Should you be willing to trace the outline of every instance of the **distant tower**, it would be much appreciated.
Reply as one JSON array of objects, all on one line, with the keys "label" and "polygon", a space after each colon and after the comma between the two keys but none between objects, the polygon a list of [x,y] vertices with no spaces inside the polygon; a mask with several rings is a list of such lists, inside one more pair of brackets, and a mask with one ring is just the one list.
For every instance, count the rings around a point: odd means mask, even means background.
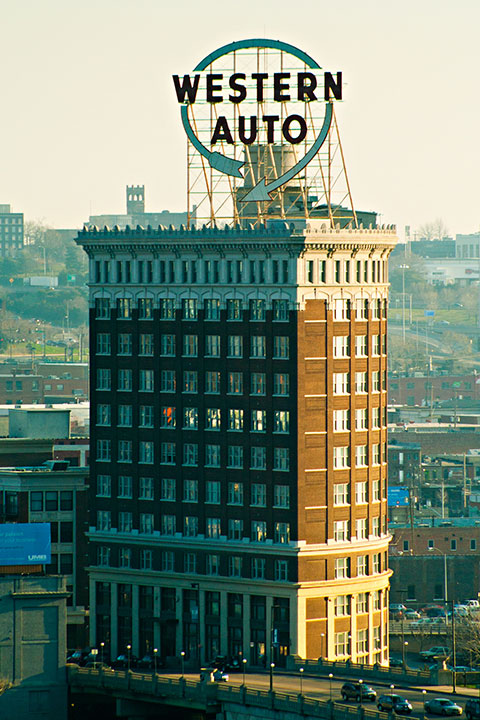
[{"label": "distant tower", "polygon": [[132,215],[137,215],[145,213],[145,185],[140,186],[127,186],[126,190],[127,206],[127,214]]}]

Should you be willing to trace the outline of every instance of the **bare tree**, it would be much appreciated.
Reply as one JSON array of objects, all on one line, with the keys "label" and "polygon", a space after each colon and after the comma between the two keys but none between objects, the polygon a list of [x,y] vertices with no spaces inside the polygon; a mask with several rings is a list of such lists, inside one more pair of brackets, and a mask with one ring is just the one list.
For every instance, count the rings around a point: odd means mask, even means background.
[{"label": "bare tree", "polygon": [[448,236],[448,228],[444,222],[441,218],[438,218],[433,221],[423,224],[419,229],[419,235],[421,239],[432,240],[442,240]]},{"label": "bare tree", "polygon": [[456,619],[456,655],[462,657],[464,662],[468,662],[470,666],[477,666],[480,662],[480,621],[476,614],[470,613],[462,617]]},{"label": "bare tree", "polygon": [[0,695],[1,695],[13,685],[7,680],[3,678],[0,678]]}]

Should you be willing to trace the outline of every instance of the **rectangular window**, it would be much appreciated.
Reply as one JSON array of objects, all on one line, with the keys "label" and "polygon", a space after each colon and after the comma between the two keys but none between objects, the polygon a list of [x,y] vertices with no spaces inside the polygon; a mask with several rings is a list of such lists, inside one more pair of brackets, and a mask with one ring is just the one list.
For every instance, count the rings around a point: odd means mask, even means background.
[{"label": "rectangular window", "polygon": [[265,321],[265,315],[266,311],[265,300],[258,299],[256,300],[250,300],[250,321]]},{"label": "rectangular window", "polygon": [[206,560],[206,574],[212,576],[218,576],[219,574],[220,563],[220,559],[219,555],[212,555],[208,554]]},{"label": "rectangular window", "polygon": [[257,470],[266,470],[266,447],[251,447],[251,460],[250,469]]},{"label": "rectangular window", "polygon": [[191,502],[198,503],[198,481],[193,479],[185,479],[184,482],[184,489],[183,500],[186,502]]},{"label": "rectangular window", "polygon": [[197,371],[184,371],[183,376],[183,381],[182,392],[187,393],[198,393],[198,375]]},{"label": "rectangular window", "polygon": [[341,483],[339,484],[334,484],[334,505],[337,506],[349,505],[349,487],[348,483]]},{"label": "rectangular window", "polygon": [[149,405],[140,405],[139,410],[139,427],[145,428],[149,428],[154,427],[154,407]]},{"label": "rectangular window", "polygon": [[169,334],[162,334],[161,339],[160,354],[164,357],[171,357],[175,356],[176,352],[176,340],[175,335]]},{"label": "rectangular window", "polygon": [[350,340],[349,336],[333,336],[333,358],[342,358],[349,357],[350,353]]},{"label": "rectangular window", "polygon": [[110,565],[111,552],[109,547],[101,546],[97,548],[97,565],[105,567],[109,567]]},{"label": "rectangular window", "polygon": [[160,376],[160,380],[161,384],[160,391],[163,392],[176,392],[176,375],[174,370],[162,370]]},{"label": "rectangular window", "polygon": [[205,393],[212,394],[220,394],[220,372],[216,371],[207,371],[205,374]]},{"label": "rectangular window", "polygon": [[132,512],[120,511],[118,514],[118,528],[119,532],[131,533],[133,527]]},{"label": "rectangular window", "polygon": [[184,558],[184,573],[196,573],[197,557],[195,553],[185,553]]},{"label": "rectangular window", "polygon": [[227,299],[227,321],[242,321],[242,309],[241,300],[237,299]]},{"label": "rectangular window", "polygon": [[162,551],[162,570],[165,572],[175,572],[175,556],[173,551]]},{"label": "rectangular window", "polygon": [[367,556],[363,555],[359,556],[357,556],[357,576],[359,577],[363,577],[367,575]]},{"label": "rectangular window", "polygon": [[228,446],[228,457],[227,466],[228,468],[241,469],[243,468],[243,446]]},{"label": "rectangular window", "polygon": [[132,409],[133,411],[132,405],[122,405],[124,404],[118,406],[118,423],[117,423],[119,427],[132,427],[133,418]]},{"label": "rectangular window", "polygon": [[133,384],[132,377],[132,369],[119,369],[118,372],[118,390],[128,392],[132,391]]},{"label": "rectangular window", "polygon": [[242,560],[241,556],[229,556],[229,577],[241,577],[242,571]]},{"label": "rectangular window", "polygon": [[290,418],[289,415],[289,411],[281,410],[275,410],[273,420],[273,432],[285,434],[289,433],[289,422]]},{"label": "rectangular window", "polygon": [[367,357],[367,335],[357,335],[355,338],[355,353],[356,357]]},{"label": "rectangular window", "polygon": [[375,392],[380,392],[380,372],[378,371],[373,371],[372,374],[372,384],[371,391],[377,393]]},{"label": "rectangular window", "polygon": [[365,655],[368,651],[368,642],[367,644],[368,637],[368,633],[367,629],[357,630],[356,649],[358,655]]},{"label": "rectangular window", "polygon": [[170,298],[164,298],[160,300],[160,320],[171,320],[175,319],[175,307],[174,300]]},{"label": "rectangular window", "polygon": [[243,421],[244,413],[243,409],[229,409],[228,414],[229,412],[228,419],[229,417],[228,424],[228,429],[231,431],[239,431],[243,430]]},{"label": "rectangular window", "polygon": [[254,395],[262,395],[262,396],[266,394],[266,373],[255,373],[251,373],[251,394]]},{"label": "rectangular window", "polygon": [[95,315],[96,319],[110,319],[110,302],[109,298],[95,298]]},{"label": "rectangular window", "polygon": [[[97,475],[97,488],[96,497],[104,497],[111,498],[111,475]],[[31,511],[33,511],[38,508],[32,507],[32,496],[37,495],[43,495],[40,493],[36,493],[32,492],[30,495],[30,501],[31,499],[30,507]],[[42,510],[43,506],[38,509]]]},{"label": "rectangular window", "polygon": [[379,501],[380,499],[380,482],[378,479],[372,481],[372,501]]},{"label": "rectangular window", "polygon": [[185,443],[183,447],[183,466],[198,466],[198,444],[190,443]]},{"label": "rectangular window", "polygon": [[333,410],[333,422],[334,432],[344,432],[350,430],[350,411],[346,409],[341,410]]},{"label": "rectangular window", "polygon": [[176,464],[176,445],[173,443],[161,442],[161,464],[174,465]]},{"label": "rectangular window", "polygon": [[220,351],[221,347],[219,335],[205,335],[205,357],[220,357]]},{"label": "rectangular window", "polygon": [[355,372],[355,392],[361,394],[367,393],[367,372]]},{"label": "rectangular window", "polygon": [[117,319],[131,319],[131,302],[130,298],[117,298]]},{"label": "rectangular window", "polygon": [[167,429],[174,429],[176,426],[176,408],[172,406],[162,406],[160,414],[160,427]]},{"label": "rectangular window", "polygon": [[229,482],[228,487],[228,504],[232,505],[243,506],[243,483],[235,482]]},{"label": "rectangular window", "polygon": [[106,510],[98,510],[97,513],[97,522],[96,527],[98,531],[110,531],[111,527],[111,512]]},{"label": "rectangular window", "polygon": [[368,612],[367,595],[368,594],[364,592],[358,594],[356,600],[356,610],[359,614]]},{"label": "rectangular window", "polygon": [[355,494],[356,504],[365,504],[368,502],[367,491],[367,481],[355,482]]},{"label": "rectangular window", "polygon": [[121,498],[131,499],[133,496],[133,481],[132,477],[128,476],[118,476],[118,497]]},{"label": "rectangular window", "polygon": [[144,392],[154,392],[154,370],[139,370],[139,391]]},{"label": "rectangular window", "polygon": [[350,597],[346,595],[340,595],[335,597],[335,616],[346,616],[350,615]]},{"label": "rectangular window", "polygon": [[111,355],[111,338],[110,333],[98,333],[96,340],[96,351],[97,355]]},{"label": "rectangular window", "polygon": [[265,542],[267,539],[267,525],[266,521],[254,520],[251,524],[251,540],[254,542]]},{"label": "rectangular window", "polygon": [[212,321],[216,321],[220,320],[220,301],[214,298],[212,299],[206,299],[204,303],[204,314],[205,320]]},{"label": "rectangular window", "polygon": [[207,518],[206,521],[205,536],[208,538],[218,539],[221,535],[221,522],[220,518]]},{"label": "rectangular window", "polygon": [[228,350],[227,357],[232,358],[243,358],[243,337],[240,335],[228,335]]},{"label": "rectangular window", "polygon": [[117,354],[123,356],[131,356],[132,352],[132,333],[119,333],[117,340]]},{"label": "rectangular window", "polygon": [[342,520],[340,521],[334,521],[333,526],[334,524],[334,540],[338,542],[343,542],[348,540],[349,530],[349,522],[346,520]]},{"label": "rectangular window", "polygon": [[227,390],[228,394],[243,394],[243,372],[228,372],[228,385]]},{"label": "rectangular window", "polygon": [[373,335],[372,336],[372,355],[375,356],[379,356],[380,354],[380,336],[377,334]]},{"label": "rectangular window", "polygon": [[111,441],[107,439],[97,439],[97,461],[109,462],[111,459]]},{"label": "rectangular window", "polygon": [[189,335],[183,336],[183,357],[198,357],[198,335]]},{"label": "rectangular window", "polygon": [[274,321],[288,321],[289,317],[288,304],[288,300],[273,300],[272,305],[272,316]]},{"label": "rectangular window", "polygon": [[140,533],[147,534],[153,534],[154,530],[154,517],[153,513],[139,513],[139,529]]},{"label": "rectangular window", "polygon": [[189,429],[194,430],[198,429],[198,408],[185,407],[183,411],[183,429]]},{"label": "rectangular window", "polygon": [[152,551],[145,549],[141,549],[140,554],[140,570],[151,570],[153,566],[153,558]]},{"label": "rectangular window", "polygon": [[161,531],[163,535],[173,536],[176,531],[176,519],[175,515],[162,515],[161,521]]},{"label": "rectangular window", "polygon": [[333,448],[334,458],[334,469],[338,469],[347,468],[350,466],[350,448],[347,446],[337,446]]},{"label": "rectangular window", "polygon": [[220,504],[220,496],[221,490],[219,481],[206,481],[205,490],[205,502],[208,504]]},{"label": "rectangular window", "polygon": [[111,369],[97,369],[97,390],[111,390]]},{"label": "rectangular window", "polygon": [[154,500],[154,482],[153,478],[147,477],[139,477],[139,500]]},{"label": "rectangular window", "polygon": [[283,522],[276,522],[274,526],[274,542],[281,544],[288,544],[290,540],[290,527],[289,523]]},{"label": "rectangular window", "polygon": [[220,449],[220,445],[205,444],[205,467],[220,467],[221,461]]},{"label": "rectangular window", "polygon": [[[139,463],[146,464],[154,464],[154,443],[150,441],[139,441]],[[171,445],[166,443],[165,443],[165,445]]]},{"label": "rectangular window", "polygon": [[139,339],[139,355],[146,356],[153,356],[154,352],[154,338],[153,334],[140,334]]},{"label": "rectangular window", "polygon": [[218,408],[206,408],[205,430],[206,429],[219,431],[221,427],[221,410]]},{"label": "rectangular window", "polygon": [[176,501],[176,484],[175,479],[171,478],[166,478],[162,477],[161,482],[161,500],[166,501]]},{"label": "rectangular window", "polygon": [[350,379],[349,373],[333,373],[333,395],[344,395],[349,393]]},{"label": "rectangular window", "polygon": [[266,358],[266,336],[251,336],[250,356],[253,358]]},{"label": "rectangular window", "polygon": [[289,448],[282,448],[274,447],[274,460],[273,469],[276,471],[289,471]]},{"label": "rectangular window", "polygon": [[380,408],[378,407],[373,407],[372,410],[372,429],[379,429],[380,427]]},{"label": "rectangular window", "polygon": [[252,558],[252,579],[265,579],[265,558]]},{"label": "rectangular window", "polygon": [[262,410],[251,410],[251,431],[256,432],[266,432],[266,411]]},{"label": "rectangular window", "polygon": [[335,579],[342,579],[350,577],[349,568],[349,558],[336,558],[334,562]]},{"label": "rectangular window", "polygon": [[274,507],[288,509],[290,506],[290,490],[289,486],[285,485],[274,485]]},{"label": "rectangular window", "polygon": [[289,359],[289,336],[274,336],[273,351],[273,359]]},{"label": "rectangular window", "polygon": [[289,375],[284,373],[274,373],[274,382],[273,389],[274,395],[285,396],[289,396]]},{"label": "rectangular window", "polygon": [[288,561],[284,560],[280,560],[276,559],[275,562],[275,581],[288,581]]},{"label": "rectangular window", "polygon": [[339,632],[334,634],[334,650],[336,658],[341,658],[349,656],[349,643],[348,636],[347,632]]},{"label": "rectangular window", "polygon": [[356,540],[363,540],[367,539],[367,518],[357,518],[355,522],[356,534]]},{"label": "rectangular window", "polygon": [[194,516],[184,516],[184,524],[183,535],[186,537],[196,537],[198,534],[198,517]]},{"label": "rectangular window", "polygon": [[337,298],[334,302],[334,307],[333,320],[348,320],[350,315],[349,310],[349,300]]},{"label": "rectangular window", "polygon": [[266,485],[262,483],[252,483],[251,488],[251,506],[256,507],[266,507]]},{"label": "rectangular window", "polygon": [[111,422],[111,406],[108,404],[98,404],[97,407],[97,426],[110,426]]},{"label": "rectangular window", "polygon": [[198,316],[198,300],[191,298],[182,299],[182,320],[197,320]]},{"label": "rectangular window", "polygon": [[372,464],[375,465],[380,465],[380,445],[378,444],[372,444]]},{"label": "rectangular window", "polygon": [[362,445],[360,446],[356,446],[355,451],[355,463],[356,467],[366,467],[368,463],[367,464],[368,459],[367,450],[367,445]]},{"label": "rectangular window", "polygon": [[142,320],[149,320],[153,319],[153,300],[150,298],[140,298],[138,301],[138,318]]}]

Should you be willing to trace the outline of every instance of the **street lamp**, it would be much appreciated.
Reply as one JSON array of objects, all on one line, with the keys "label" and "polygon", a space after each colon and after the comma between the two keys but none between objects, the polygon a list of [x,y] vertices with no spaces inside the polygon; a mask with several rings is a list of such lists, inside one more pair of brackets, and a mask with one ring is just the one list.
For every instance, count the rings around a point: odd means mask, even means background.
[{"label": "street lamp", "polygon": [[332,684],[333,674],[331,673],[327,676],[329,677],[330,691],[330,703],[332,700]]},{"label": "street lamp", "polygon": [[273,690],[273,672],[275,665],[275,663],[271,662],[270,665],[270,692],[274,691]]},{"label": "street lamp", "polygon": [[403,344],[405,344],[406,337],[405,326],[405,270],[410,268],[407,264],[403,264],[398,267],[403,271],[402,276],[402,330]]},{"label": "street lamp", "polygon": [[302,666],[299,670],[300,674],[300,695],[304,694],[303,693],[303,677],[304,669]]},{"label": "street lamp", "polygon": [[156,648],[155,647],[153,651],[154,655],[154,668],[155,676],[157,673],[157,657],[158,649]]},{"label": "street lamp", "polygon": [[402,661],[404,668],[406,664],[406,652],[408,645],[408,641],[405,641],[402,646]]},{"label": "street lamp", "polygon": [[245,658],[242,659],[243,673],[243,686],[245,686],[245,675],[247,659]]},{"label": "street lamp", "polygon": [[359,682],[360,689],[359,694],[359,699],[360,707],[362,707],[363,689],[363,679],[360,679]]},{"label": "street lamp", "polygon": [[320,635],[321,639],[321,656],[323,659],[324,655],[324,643],[325,633],[321,633]]},{"label": "street lamp", "polygon": [[103,664],[104,660],[104,651],[105,643],[103,642],[100,643],[101,653],[101,661]]},{"label": "street lamp", "polygon": [[130,671],[131,663],[131,644],[127,645],[127,657],[128,671]]},{"label": "street lamp", "polygon": [[423,699],[423,703],[425,707],[426,693],[427,691],[426,690],[422,690]]},{"label": "street lamp", "polygon": [[182,650],[180,654],[181,654],[182,672],[182,680],[184,677],[184,667],[185,651]]},{"label": "street lamp", "polygon": [[390,685],[390,689],[391,705],[392,705],[391,709],[392,713],[394,711],[393,704],[393,691],[395,686],[392,684]]}]

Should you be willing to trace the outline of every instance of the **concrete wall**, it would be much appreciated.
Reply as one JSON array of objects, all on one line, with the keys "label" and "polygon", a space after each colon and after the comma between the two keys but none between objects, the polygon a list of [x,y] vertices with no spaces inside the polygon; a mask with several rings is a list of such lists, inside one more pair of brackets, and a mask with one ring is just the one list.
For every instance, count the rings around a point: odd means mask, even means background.
[{"label": "concrete wall", "polygon": [[37,409],[33,410],[12,409],[9,413],[9,435],[13,438],[50,438],[61,439],[69,437],[70,415],[70,410]]},{"label": "concrete wall", "polygon": [[10,577],[0,577],[0,690],[5,689],[0,696],[0,717],[22,720],[32,717],[45,719],[53,717],[57,720],[64,720],[67,715],[67,690],[65,664],[66,652],[66,591],[64,578],[56,576],[44,577]]}]

